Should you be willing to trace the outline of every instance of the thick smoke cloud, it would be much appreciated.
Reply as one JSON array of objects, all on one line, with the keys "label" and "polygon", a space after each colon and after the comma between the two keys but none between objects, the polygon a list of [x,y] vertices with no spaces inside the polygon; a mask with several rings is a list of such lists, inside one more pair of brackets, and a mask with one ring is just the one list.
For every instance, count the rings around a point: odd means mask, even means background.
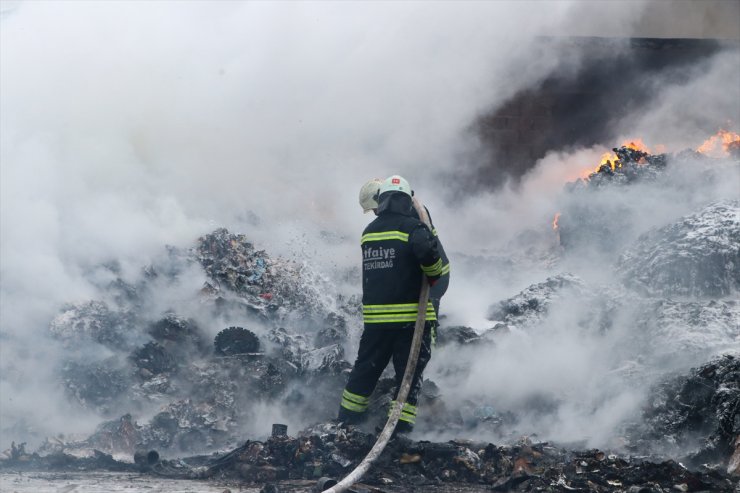
[{"label": "thick smoke cloud", "polygon": [[[0,251],[2,286],[0,305],[1,359],[0,413],[6,423],[24,416],[33,424],[46,423],[48,431],[90,429],[94,420],[65,408],[53,374],[63,348],[47,336],[48,323],[63,302],[94,299],[97,287],[89,275],[100,263],[119,261],[123,276],[133,277],[168,244],[188,246],[196,237],[221,225],[247,233],[260,247],[325,269],[353,266],[357,262],[356,238],[367,220],[356,205],[357,189],[368,178],[404,173],[429,206],[450,253],[507,257],[526,250],[522,234],[548,228],[563,184],[597,161],[602,149],[577,150],[568,155],[550,155],[517,186],[472,196],[446,190],[439,178],[465,172],[458,159],[470,146],[465,129],[476,116],[556,71],[572,71],[578,66],[578,54],[563,50],[559,40],[543,45],[535,36],[600,35],[629,36],[642,11],[643,3],[597,2],[346,3],[148,2],[22,2],[3,5],[0,50]],[[666,144],[694,138],[692,121],[710,121],[734,103],[731,96],[703,88],[731,85],[738,65],[718,57],[685,87],[671,88],[643,115],[634,116],[635,127]],[[488,304],[540,279],[550,267],[532,263],[503,279],[494,267],[467,272],[463,261],[445,302],[450,320],[483,328]],[[568,379],[589,369],[601,347],[564,338],[562,352],[575,355],[566,368],[559,359],[544,369],[548,375],[584,389],[598,382]],[[703,95],[682,106],[682,118],[669,118],[676,101],[698,91]],[[503,384],[486,389],[504,400],[515,401]],[[320,231],[331,231],[337,240],[331,247],[317,241]],[[506,358],[473,371],[505,371]],[[632,409],[633,395],[621,393],[616,408]],[[525,374],[514,388],[530,387],[539,374]],[[162,294],[170,306],[187,293]],[[629,135],[632,126],[626,122],[614,136]],[[203,283],[195,272],[185,288]]]},{"label": "thick smoke cloud", "polygon": [[[495,349],[471,350],[442,355],[432,362],[430,374],[452,399],[470,408],[488,403],[498,410],[516,409],[520,419],[516,428],[504,430],[512,435],[530,433],[561,442],[577,441],[588,446],[617,447],[626,422],[640,420],[639,411],[652,385],[669,372],[682,372],[724,352],[740,350],[737,322],[725,333],[701,322],[673,321],[668,334],[650,323],[640,324],[646,314],[631,302],[617,313],[608,332],[600,333],[592,323],[585,329],[581,323],[593,307],[581,292],[565,294],[562,300],[536,328],[500,336]],[[545,272],[573,272],[595,286],[618,286],[612,263],[620,252],[591,256],[564,251],[549,257],[557,248],[546,232],[553,216],[573,200],[560,185],[591,173],[609,147],[640,138],[653,149],[660,148],[673,152],[696,148],[720,127],[737,132],[740,119],[740,67],[736,45],[726,51],[695,66],[687,83],[676,84],[673,74],[637,83],[654,85],[658,96],[638,112],[625,115],[613,132],[613,145],[548,154],[520,181],[488,195],[478,194],[458,203],[461,207],[440,209],[456,248],[474,254],[463,232],[475,229],[477,253],[487,260],[487,269],[458,263],[457,278],[463,275],[474,280],[475,288],[456,290],[446,300],[452,312],[448,323],[484,327],[486,301],[505,298],[549,275]],[[740,198],[740,172],[736,164],[691,160],[673,163],[669,175],[658,181],[600,191],[591,197],[593,213],[608,222],[620,217],[628,223],[618,239],[626,246],[647,231],[669,224],[715,201]],[[599,238],[593,237],[590,253],[599,252]],[[448,371],[466,360],[463,372]],[[489,439],[501,439],[488,429]],[[513,265],[500,262],[501,258],[513,260]],[[451,438],[443,433],[428,438]],[[611,209],[619,214],[603,214]]]},{"label": "thick smoke cloud", "polygon": [[664,145],[667,149],[697,148],[702,143],[708,133],[713,133],[720,128],[737,131],[739,123],[740,109],[738,102],[740,95],[738,68],[740,64],[740,51],[736,48],[728,50],[689,69],[691,76],[686,84],[675,85],[670,83],[670,74],[656,80],[647,81],[660,90],[656,91],[656,96],[643,114],[631,116],[621,123],[619,130],[625,135],[639,135],[647,142]]}]

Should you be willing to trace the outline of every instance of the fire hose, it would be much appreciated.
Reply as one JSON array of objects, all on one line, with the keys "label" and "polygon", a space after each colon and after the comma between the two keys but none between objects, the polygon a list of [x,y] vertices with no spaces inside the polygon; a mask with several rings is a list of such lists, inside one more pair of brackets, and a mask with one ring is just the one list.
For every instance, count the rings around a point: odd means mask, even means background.
[{"label": "fire hose", "polygon": [[[383,451],[390,439],[399,419],[409,393],[416,368],[424,332],[426,317],[426,309],[429,292],[429,284],[424,275],[419,298],[418,312],[409,356],[402,381],[398,391],[395,403],[390,412],[388,419],[375,444],[362,461],[343,479],[338,483],[321,493],[344,493],[354,484],[358,482]],[[426,210],[421,203],[414,197],[414,206],[422,222],[431,229],[430,221]]]}]

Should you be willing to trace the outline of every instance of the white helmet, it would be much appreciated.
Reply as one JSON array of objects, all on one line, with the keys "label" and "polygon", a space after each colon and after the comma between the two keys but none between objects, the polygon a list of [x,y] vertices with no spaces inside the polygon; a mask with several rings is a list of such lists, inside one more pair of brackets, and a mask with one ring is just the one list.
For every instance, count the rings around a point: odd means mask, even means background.
[{"label": "white helmet", "polygon": [[359,197],[359,201],[364,213],[370,212],[372,210],[377,208],[378,206],[377,198],[379,194],[379,190],[382,180],[378,178],[374,178],[363,185],[360,191]]},{"label": "white helmet", "polygon": [[410,186],[407,180],[402,177],[398,175],[392,175],[383,181],[380,186],[379,195],[381,195],[386,192],[393,191],[397,191],[405,193],[410,196],[412,196],[412,191]]}]

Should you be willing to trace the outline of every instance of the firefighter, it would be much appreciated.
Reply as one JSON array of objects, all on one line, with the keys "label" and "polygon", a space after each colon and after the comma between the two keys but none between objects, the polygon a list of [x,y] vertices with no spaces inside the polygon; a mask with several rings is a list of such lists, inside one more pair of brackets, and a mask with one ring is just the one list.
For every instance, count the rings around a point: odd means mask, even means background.
[{"label": "firefighter", "polygon": [[[429,297],[433,304],[435,310],[435,314],[439,317],[439,309],[442,296],[445,294],[449,285],[449,260],[441,242],[439,239],[430,214],[428,208],[424,207],[429,218],[432,233],[437,239],[438,251],[446,267],[445,271],[438,281],[430,288]],[[375,178],[365,183],[360,190],[359,202],[364,214],[373,211],[377,216],[378,201],[377,203],[378,192],[383,182],[381,179]],[[414,217],[418,218],[418,214],[415,208],[411,208]],[[412,196],[414,195],[412,190]]]},{"label": "firefighter", "polygon": [[[411,347],[418,310],[419,293],[425,276],[433,285],[448,268],[439,253],[437,239],[413,212],[412,192],[408,183],[404,178],[394,175],[381,182],[377,194],[377,217],[364,230],[361,240],[363,260],[363,310],[364,328],[355,363],[342,396],[338,420],[350,424],[361,422],[366,417],[370,396],[387,364],[392,360],[395,372],[396,396],[400,386]],[[416,407],[423,371],[431,356],[432,339],[437,319],[432,303],[428,302],[426,308],[426,322],[419,356],[407,401],[403,408],[396,432],[411,432],[416,419]]]},{"label": "firefighter", "polygon": [[373,211],[376,216],[377,214],[378,203],[377,201],[379,190],[383,182],[380,178],[375,178],[365,183],[360,190],[359,198],[359,202],[364,214]]}]

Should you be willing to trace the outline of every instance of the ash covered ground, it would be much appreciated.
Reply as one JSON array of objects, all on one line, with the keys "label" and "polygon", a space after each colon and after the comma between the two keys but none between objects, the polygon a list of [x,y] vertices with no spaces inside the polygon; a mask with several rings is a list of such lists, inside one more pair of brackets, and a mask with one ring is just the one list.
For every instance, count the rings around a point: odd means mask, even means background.
[{"label": "ash covered ground", "polygon": [[[679,190],[698,176],[714,191],[718,181],[739,177],[737,158],[707,159],[693,153],[655,156],[621,147],[617,166],[602,166],[587,179],[568,184],[563,191],[557,228],[526,233],[537,237],[537,248],[511,255],[457,256],[454,278],[478,270],[505,277],[536,265],[544,278],[502,300],[490,300],[485,327],[458,326],[443,317],[433,361],[423,385],[419,421],[413,434],[394,438],[357,491],[464,491],[479,488],[507,491],[733,491],[737,489],[740,459],[740,305],[736,299],[740,283],[740,201],[729,196],[707,199],[698,188],[684,207],[693,211],[640,232],[630,195],[650,189]],[[134,279],[124,279],[116,262],[96,266],[89,275],[98,285],[100,298],[65,304],[48,324],[48,337],[65,350],[55,372],[68,404],[101,421],[94,432],[83,436],[41,436],[28,421],[3,422],[3,436],[14,440],[0,462],[7,481],[13,471],[117,471],[173,479],[220,481],[270,491],[309,491],[320,477],[342,477],[358,464],[375,441],[393,391],[390,375],[380,381],[371,403],[372,421],[357,428],[332,423],[351,364],[361,326],[359,293],[346,296],[336,286],[358,281],[358,270],[350,268],[328,276],[303,263],[273,255],[252,243],[248,234],[220,228],[199,237],[191,246],[167,246],[155,262],[141,267]],[[618,282],[602,284],[591,270],[576,274],[584,256]],[[563,359],[570,369],[563,378]],[[162,298],[173,304],[162,309]]]}]

